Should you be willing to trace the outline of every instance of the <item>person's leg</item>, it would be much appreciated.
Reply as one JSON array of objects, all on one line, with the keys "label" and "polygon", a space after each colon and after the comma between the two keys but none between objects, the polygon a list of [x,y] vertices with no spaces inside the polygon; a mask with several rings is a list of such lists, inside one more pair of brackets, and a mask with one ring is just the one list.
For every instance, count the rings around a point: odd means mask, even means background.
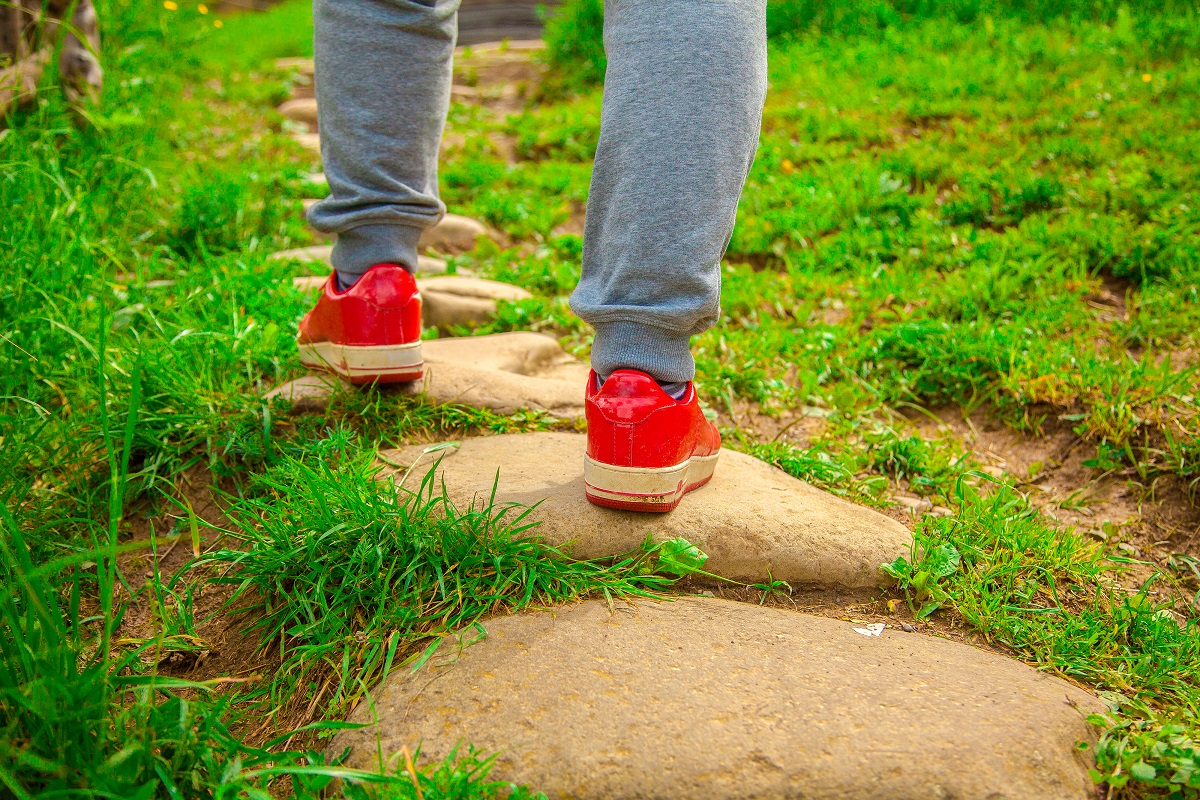
[{"label": "person's leg", "polygon": [[418,240],[423,230],[436,224],[445,210],[437,195],[437,154],[450,98],[458,0],[314,0],[315,46],[315,80],[323,164],[331,195],[309,209],[309,223],[319,231],[338,234],[331,259],[344,289],[373,265],[393,262],[415,271]]},{"label": "person's leg", "polygon": [[354,383],[409,382],[422,378],[421,333],[421,301],[414,277],[421,231],[437,223],[445,209],[437,197],[437,156],[450,95],[458,0],[314,0],[316,89],[323,160],[331,195],[309,209],[309,221],[316,229],[338,235],[332,258],[335,270],[315,305],[301,321],[296,342],[301,362],[310,368],[330,371]]},{"label": "person's leg", "polygon": [[600,134],[586,215],[582,277],[570,301],[574,311],[596,329],[591,365],[600,377],[622,368],[644,371],[663,384],[688,382],[695,374],[688,338],[710,327],[719,316],[720,262],[732,234],[737,203],[756,150],[767,83],[764,0],[606,0],[604,34],[608,62]]}]

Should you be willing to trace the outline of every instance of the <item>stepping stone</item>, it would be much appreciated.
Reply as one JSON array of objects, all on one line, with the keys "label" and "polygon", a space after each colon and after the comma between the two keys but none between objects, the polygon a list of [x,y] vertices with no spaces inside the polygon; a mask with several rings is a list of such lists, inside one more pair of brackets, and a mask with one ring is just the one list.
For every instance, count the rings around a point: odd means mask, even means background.
[{"label": "stepping stone", "polygon": [[[422,233],[418,245],[420,251],[431,249],[447,255],[457,255],[471,251],[477,247],[479,236],[490,237],[490,232],[486,225],[471,218],[447,213],[438,224]],[[317,198],[306,198],[301,201],[306,214],[312,205],[321,201]],[[336,239],[336,235],[310,229],[315,235],[331,240]],[[323,174],[319,176],[324,183]]]},{"label": "stepping stone", "polygon": [[286,101],[278,107],[278,113],[291,120],[309,125],[315,129],[318,123],[317,104],[315,98],[299,98]]},{"label": "stepping stone", "polygon": [[[588,366],[566,354],[555,339],[528,331],[480,336],[430,340],[422,343],[422,352],[426,367],[422,381],[399,386],[395,390],[411,396],[423,395],[430,403],[453,403],[510,414],[522,409],[540,410],[564,420],[583,416],[583,393],[589,371]],[[309,379],[322,376],[309,375],[286,383],[272,390],[267,395],[290,397],[296,392],[303,392],[305,407],[296,412],[323,411],[335,391],[327,378],[321,385]],[[300,388],[292,387],[298,381],[303,382]]]},{"label": "stepping stone", "polygon": [[374,769],[379,752],[392,759],[404,746],[437,763],[463,741],[499,757],[489,779],[526,785],[551,797],[584,800],[607,798],[836,798],[840,800],[1084,800],[1097,797],[1087,772],[1091,757],[1075,745],[1097,739],[1085,716],[1103,708],[1089,693],[1014,660],[942,639],[884,630],[879,637],[859,635],[848,622],[722,600],[688,597],[669,602],[643,600],[611,611],[603,600],[486,620],[486,637],[471,629],[446,641],[421,670],[395,669],[370,703],[361,703],[349,719],[369,727],[337,734],[329,752],[353,748],[347,765]]},{"label": "stepping stone", "polygon": [[589,366],[566,354],[554,338],[535,332],[513,332],[480,336],[447,338],[427,341],[421,346],[426,367],[422,381],[404,386],[402,390],[413,395],[422,394],[433,403],[454,403],[509,414],[525,409],[543,411],[562,420],[583,416],[583,394],[589,372]]},{"label": "stepping stone", "polygon": [[468,55],[477,56],[487,55],[495,53],[522,53],[526,54],[539,52],[544,50],[546,46],[543,39],[509,39],[502,41],[472,44],[458,46],[455,50],[455,59],[462,59]]},{"label": "stepping stone", "polygon": [[475,250],[480,236],[489,237],[489,230],[483,223],[465,216],[447,213],[437,225],[424,231],[418,245],[420,250],[431,248],[438,252],[450,255],[456,255]]},{"label": "stepping stone", "polygon": [[[447,275],[418,279],[417,283],[421,293],[423,304],[422,313],[424,326],[446,330],[454,326],[474,326],[483,324],[495,318],[498,300],[513,301],[530,298],[531,294],[524,289],[500,282],[477,278]],[[293,286],[302,291],[320,291],[328,279],[327,275],[317,276],[304,276],[293,278]]]},{"label": "stepping stone", "polygon": [[[310,247],[291,249],[274,253],[268,258],[283,260],[292,260],[307,263],[321,263],[331,270],[332,245],[318,245]],[[417,270],[417,274],[441,274],[446,272],[447,264],[443,260],[420,255]],[[465,274],[464,270],[459,274]]]},{"label": "stepping stone", "polygon": [[301,74],[311,76],[314,72],[314,60],[310,57],[291,57],[287,58],[280,58],[275,60],[275,66],[278,70],[285,71],[295,71]]},{"label": "stepping stone", "polygon": [[351,384],[344,382],[331,374],[313,373],[288,382],[267,392],[263,397],[264,400],[270,400],[276,397],[283,397],[292,403],[291,413],[318,413],[327,408],[331,398],[339,387],[350,388]]},{"label": "stepping stone", "polygon": [[294,132],[291,135],[301,146],[320,157],[320,138],[318,133],[304,133]]},{"label": "stepping stone", "polygon": [[[754,583],[770,576],[793,584],[866,588],[886,584],[878,566],[910,552],[912,536],[904,525],[874,510],[854,504],[817,489],[756,458],[724,448],[710,484],[689,494],[676,510],[660,515],[599,508],[585,500],[583,469],[586,435],[577,433],[539,432],[468,438],[457,448],[426,455],[423,445],[384,452],[384,461],[405,467],[422,463],[407,479],[412,489],[439,457],[438,486],[444,480],[449,498],[462,509],[488,500],[499,472],[496,502],[538,506],[528,517],[541,523],[535,532],[554,546],[564,546],[578,559],[604,558],[636,550],[650,533],[656,541],[682,536],[710,556],[703,569],[722,577]],[[581,396],[583,382],[575,390]]]},{"label": "stepping stone", "polygon": [[475,326],[483,324],[496,318],[498,300],[513,301],[531,298],[531,294],[522,288],[500,282],[476,278],[446,275],[418,280],[423,302],[423,321],[425,326],[446,330],[454,326]]},{"label": "stepping stone", "polygon": [[293,278],[293,286],[301,291],[319,291],[324,287],[325,283],[328,279],[329,275],[323,275],[319,276],[302,276]]}]

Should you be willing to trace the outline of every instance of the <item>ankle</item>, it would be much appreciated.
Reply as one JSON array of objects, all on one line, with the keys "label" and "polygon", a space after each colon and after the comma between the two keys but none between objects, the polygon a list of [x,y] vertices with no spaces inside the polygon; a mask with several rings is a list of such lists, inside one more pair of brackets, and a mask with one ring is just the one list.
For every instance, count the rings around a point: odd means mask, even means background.
[{"label": "ankle", "polygon": [[[669,382],[660,380],[651,375],[660,388],[670,397],[677,401],[681,401],[686,394],[689,382]],[[597,380],[598,388],[603,386],[610,376],[611,375],[603,375],[597,374]]]}]

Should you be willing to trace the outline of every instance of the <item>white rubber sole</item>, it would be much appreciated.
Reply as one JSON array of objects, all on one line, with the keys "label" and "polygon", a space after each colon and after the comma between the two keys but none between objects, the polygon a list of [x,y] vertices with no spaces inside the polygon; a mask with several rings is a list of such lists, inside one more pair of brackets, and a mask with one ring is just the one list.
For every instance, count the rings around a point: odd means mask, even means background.
[{"label": "white rubber sole", "polygon": [[685,494],[707,483],[714,473],[720,452],[709,456],[694,456],[675,466],[659,468],[627,467],[605,464],[585,455],[584,474],[586,497],[595,504],[618,509],[659,512],[673,511]]},{"label": "white rubber sole", "polygon": [[378,382],[399,382],[417,380],[423,376],[423,363],[420,341],[396,345],[358,346],[338,344],[333,342],[298,343],[301,362],[311,368],[330,371],[356,383]]}]

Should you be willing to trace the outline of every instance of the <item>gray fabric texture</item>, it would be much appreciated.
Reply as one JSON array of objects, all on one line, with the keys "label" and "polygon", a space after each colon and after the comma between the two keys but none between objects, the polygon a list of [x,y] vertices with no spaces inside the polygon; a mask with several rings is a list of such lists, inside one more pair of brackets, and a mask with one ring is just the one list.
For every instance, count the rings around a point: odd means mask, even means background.
[{"label": "gray fabric texture", "polygon": [[309,222],[316,230],[337,235],[332,257],[333,266],[347,283],[377,263],[398,263],[412,271],[416,267],[418,241],[422,230],[436,224],[446,211],[437,194],[437,162],[439,145],[449,105],[458,0],[314,0],[315,56],[314,82],[318,106],[322,159],[331,194],[308,211]]},{"label": "gray fabric texture", "polygon": [[604,36],[608,60],[600,133],[586,214],[582,278],[571,298],[571,308],[597,330],[591,356],[593,367],[604,375],[622,367],[639,369],[664,382],[689,381],[695,374],[688,338],[709,328],[719,318],[720,262],[732,233],[737,204],[756,149],[767,85],[765,0],[606,0]]},{"label": "gray fabric texture", "polygon": [[[737,203],[756,149],[767,82],[765,0],[606,0],[604,36],[608,60],[600,133],[586,214],[582,278],[571,298],[572,309],[596,330],[591,363],[604,376],[620,368],[640,369],[664,383],[687,382],[695,376],[689,338],[711,326],[719,316],[721,260],[732,233]],[[333,266],[350,281],[375,263],[390,261],[414,268],[420,231],[436,223],[444,211],[437,194],[436,156],[449,99],[457,0],[313,0],[316,25],[316,83],[323,157],[332,195],[310,209],[309,220],[319,230],[337,234]]]}]

